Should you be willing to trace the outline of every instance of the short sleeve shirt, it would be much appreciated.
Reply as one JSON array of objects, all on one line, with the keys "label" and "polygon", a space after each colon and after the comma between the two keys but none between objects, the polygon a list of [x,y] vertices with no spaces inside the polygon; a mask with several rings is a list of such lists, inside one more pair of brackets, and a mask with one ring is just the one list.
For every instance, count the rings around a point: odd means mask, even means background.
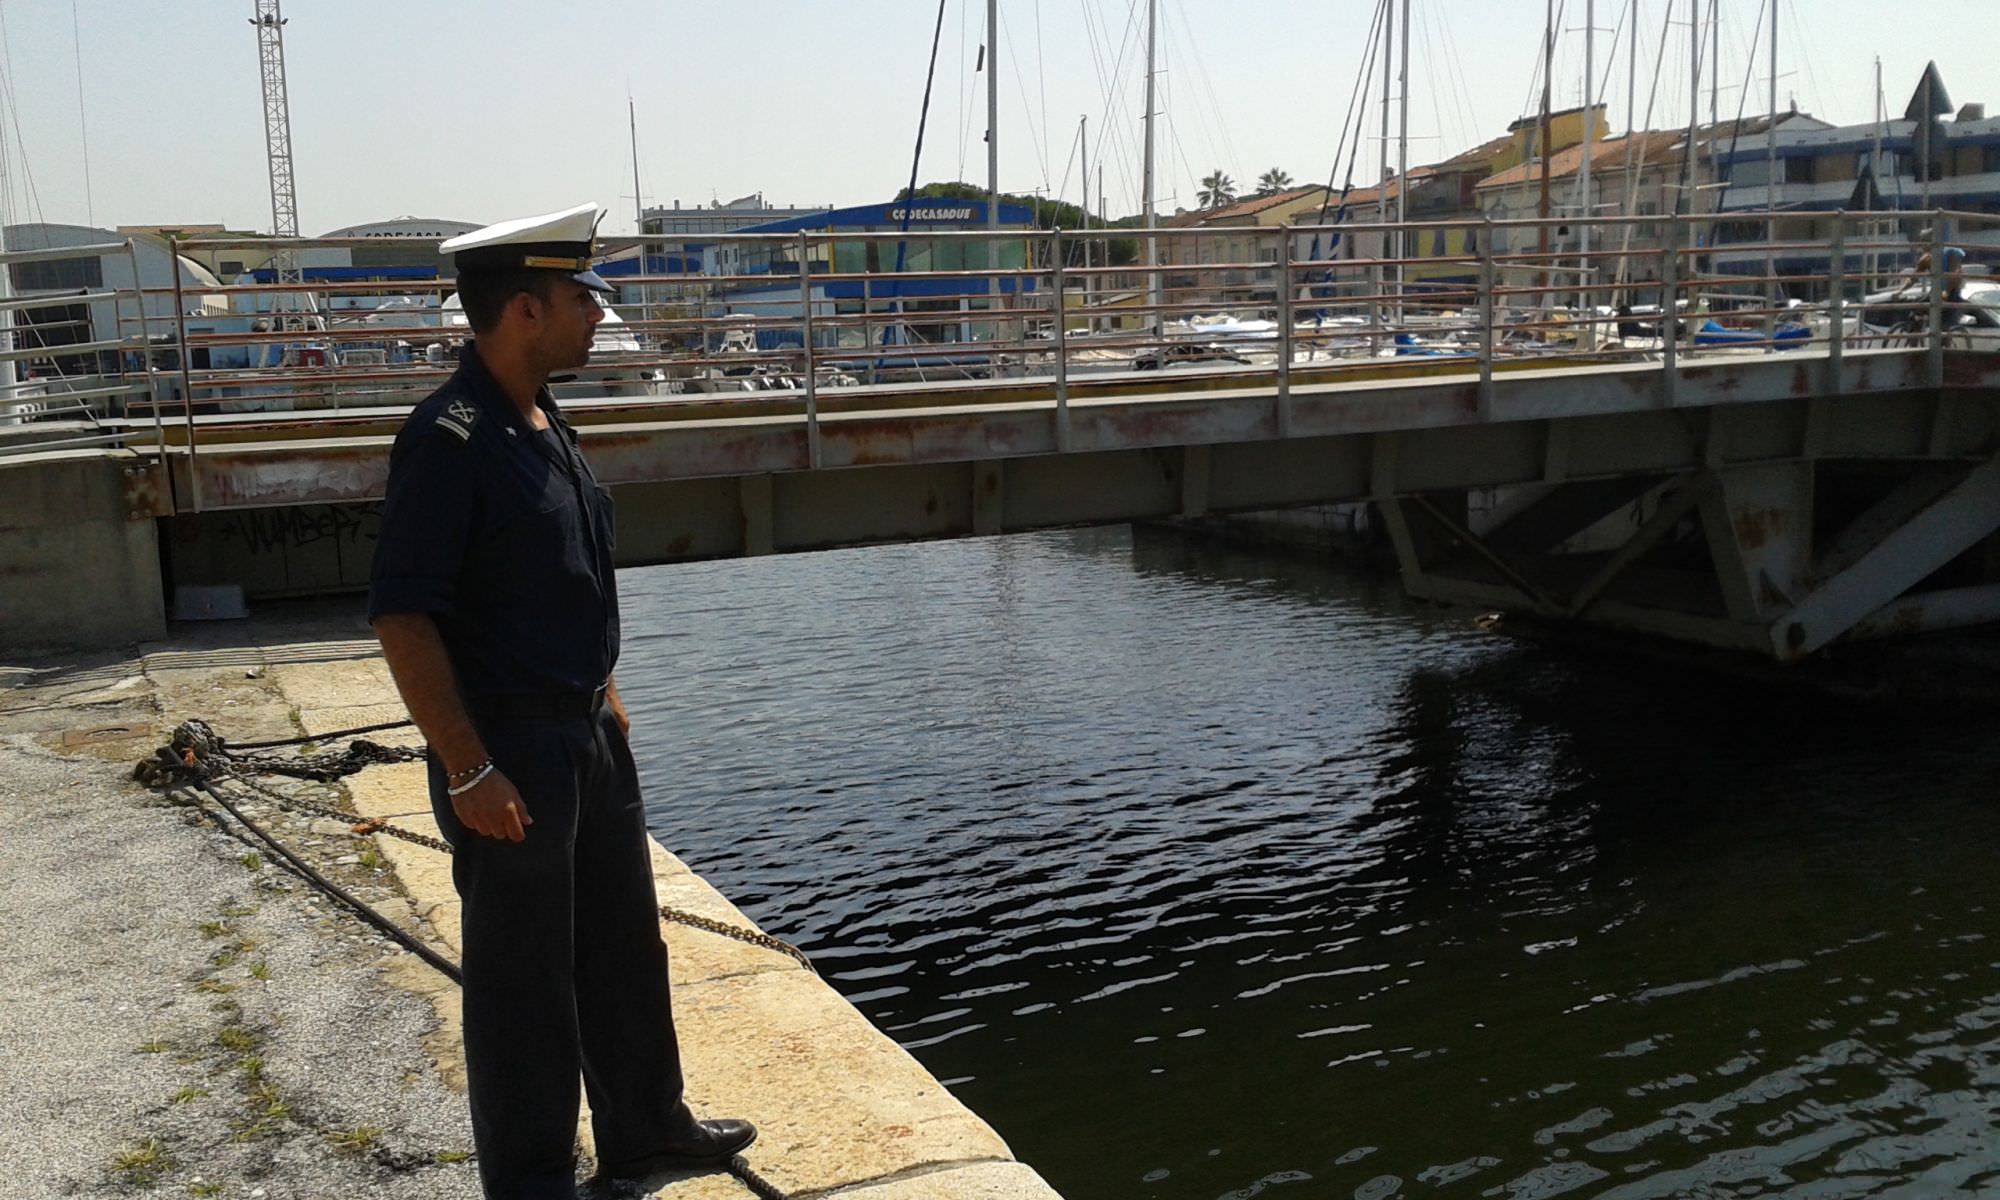
[{"label": "short sleeve shirt", "polygon": [[536,399],[552,428],[535,431],[468,346],[454,377],[414,409],[394,441],[379,537],[371,569],[368,615],[421,612],[436,620],[460,687],[471,694],[593,691],[609,678],[619,651],[620,628],[612,555],[615,530],[613,503],[578,450],[576,436],[545,388]]}]

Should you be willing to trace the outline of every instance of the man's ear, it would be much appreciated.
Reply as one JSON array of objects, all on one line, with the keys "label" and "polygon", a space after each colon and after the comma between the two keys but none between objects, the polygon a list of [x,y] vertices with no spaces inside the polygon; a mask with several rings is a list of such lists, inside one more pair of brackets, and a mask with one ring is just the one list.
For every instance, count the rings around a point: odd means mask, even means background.
[{"label": "man's ear", "polygon": [[531,322],[539,320],[543,316],[540,297],[530,290],[523,290],[514,294],[508,301],[508,308],[513,311],[517,317]]}]

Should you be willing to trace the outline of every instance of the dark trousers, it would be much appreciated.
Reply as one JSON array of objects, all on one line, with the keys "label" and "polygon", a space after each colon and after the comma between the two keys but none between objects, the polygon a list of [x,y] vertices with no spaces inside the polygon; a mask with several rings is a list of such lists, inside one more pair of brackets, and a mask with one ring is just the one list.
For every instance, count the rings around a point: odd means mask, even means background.
[{"label": "dark trousers", "polygon": [[600,1164],[647,1158],[692,1119],[682,1104],[683,1083],[670,1006],[667,953],[661,936],[636,769],[629,746],[608,710],[562,719],[482,716],[474,699],[473,718],[498,769],[518,788],[532,821],[521,844],[475,834],[456,820],[438,762],[430,764],[430,791],[439,826],[454,849],[453,878],[462,901],[463,1027],[472,1128],[482,1182],[489,1200],[573,1200],[579,1076],[588,1094]]}]

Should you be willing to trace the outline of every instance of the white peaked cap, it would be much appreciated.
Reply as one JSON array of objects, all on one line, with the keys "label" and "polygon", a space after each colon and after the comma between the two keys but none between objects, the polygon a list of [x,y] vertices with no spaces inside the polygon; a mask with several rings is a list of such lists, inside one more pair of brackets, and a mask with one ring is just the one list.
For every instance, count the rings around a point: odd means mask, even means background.
[{"label": "white peaked cap", "polygon": [[563,271],[578,283],[606,293],[615,290],[591,269],[595,230],[605,210],[593,202],[557,212],[512,219],[447,239],[439,245],[440,253],[452,255],[459,270],[501,268],[545,269]]}]

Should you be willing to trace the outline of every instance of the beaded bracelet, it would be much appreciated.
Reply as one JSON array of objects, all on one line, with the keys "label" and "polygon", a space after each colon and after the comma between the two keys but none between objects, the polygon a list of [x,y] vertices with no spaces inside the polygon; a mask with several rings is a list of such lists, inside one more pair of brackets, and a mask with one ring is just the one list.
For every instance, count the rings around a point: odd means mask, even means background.
[{"label": "beaded bracelet", "polygon": [[494,770],[494,763],[489,759],[482,765],[470,779],[461,784],[447,787],[447,796],[456,797],[472,790],[485,780]]},{"label": "beaded bracelet", "polygon": [[489,756],[481,762],[461,771],[453,772],[447,772],[446,777],[448,785],[459,783],[474,776],[493,765],[493,759]]}]

